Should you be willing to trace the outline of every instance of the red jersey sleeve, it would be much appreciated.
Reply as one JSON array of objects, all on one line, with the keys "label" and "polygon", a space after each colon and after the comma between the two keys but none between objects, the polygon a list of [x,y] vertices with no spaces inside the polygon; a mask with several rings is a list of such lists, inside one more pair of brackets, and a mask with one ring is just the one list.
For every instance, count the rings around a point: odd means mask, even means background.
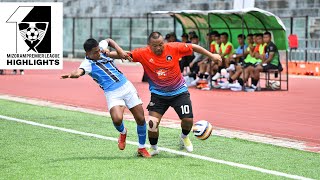
[{"label": "red jersey sleeve", "polygon": [[176,42],[178,43],[174,43],[174,45],[178,50],[179,54],[181,57],[186,56],[192,55],[193,51],[192,46],[192,44],[188,43],[182,43]]}]

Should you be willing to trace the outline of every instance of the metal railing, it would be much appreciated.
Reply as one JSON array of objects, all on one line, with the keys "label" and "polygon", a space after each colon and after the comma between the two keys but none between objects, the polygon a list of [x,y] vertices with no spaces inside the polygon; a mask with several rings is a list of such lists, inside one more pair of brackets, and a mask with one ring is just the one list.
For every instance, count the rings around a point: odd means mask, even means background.
[{"label": "metal railing", "polygon": [[[146,45],[147,41],[148,30],[155,30],[160,32],[164,35],[175,31],[178,36],[182,34],[182,28],[180,24],[176,22],[174,18],[168,17],[149,17],[149,22],[147,21],[147,17],[65,17],[64,20],[64,35],[63,33],[64,41],[63,55],[66,57],[83,57],[84,53],[83,48],[83,43],[86,39],[91,37],[97,39],[98,41],[108,37],[113,39],[122,47],[126,50],[131,50],[138,47],[142,47]],[[281,18],[287,28],[287,35],[294,33],[298,35],[299,42],[299,46],[296,50],[292,50],[289,56],[289,60],[302,61],[320,61],[320,39],[311,39],[309,36],[309,25],[310,18],[306,16],[307,17],[283,17]]]}]

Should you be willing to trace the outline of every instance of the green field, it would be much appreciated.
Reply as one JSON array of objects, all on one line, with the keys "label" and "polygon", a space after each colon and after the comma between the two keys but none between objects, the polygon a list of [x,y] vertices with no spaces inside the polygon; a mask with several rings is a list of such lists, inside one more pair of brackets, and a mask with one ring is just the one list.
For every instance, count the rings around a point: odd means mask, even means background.
[{"label": "green field", "polygon": [[[150,159],[146,159],[136,156],[137,146],[128,144],[124,151],[118,151],[117,142],[94,138],[26,124],[7,120],[0,118],[0,179],[273,179],[284,179],[286,178],[251,170],[245,169],[164,152]],[[214,136],[205,141],[198,140],[191,136],[195,151],[192,153],[218,159],[249,165],[290,174],[316,179],[320,179],[320,154],[279,147],[237,139],[233,139]],[[0,115],[12,117],[44,124],[117,138],[119,133],[114,129],[110,118],[77,112],[0,100]],[[160,127],[160,135],[159,146],[178,150],[180,130]],[[137,142],[135,123],[126,121],[125,125],[129,131],[127,140]]]}]

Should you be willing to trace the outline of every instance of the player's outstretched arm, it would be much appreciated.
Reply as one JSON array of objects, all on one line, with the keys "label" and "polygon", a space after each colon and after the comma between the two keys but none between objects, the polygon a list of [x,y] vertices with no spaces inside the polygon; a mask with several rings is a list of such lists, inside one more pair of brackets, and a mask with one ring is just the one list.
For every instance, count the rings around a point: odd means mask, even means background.
[{"label": "player's outstretched arm", "polygon": [[126,51],[125,51],[112,39],[109,38],[105,40],[108,42],[109,46],[115,49],[117,54],[116,56],[115,52],[109,52],[109,57],[119,59],[125,59],[132,60],[130,56],[128,55]]},{"label": "player's outstretched arm", "polygon": [[61,79],[72,78],[78,78],[82,75],[84,74],[84,70],[82,69],[78,69],[76,70],[75,70],[68,74],[61,75],[60,79],[61,77]]},{"label": "player's outstretched arm", "polygon": [[218,54],[213,54],[207,50],[200,46],[195,44],[192,44],[192,47],[193,51],[197,52],[198,53],[202,54],[208,57],[213,60],[215,60],[222,61],[221,56]]}]

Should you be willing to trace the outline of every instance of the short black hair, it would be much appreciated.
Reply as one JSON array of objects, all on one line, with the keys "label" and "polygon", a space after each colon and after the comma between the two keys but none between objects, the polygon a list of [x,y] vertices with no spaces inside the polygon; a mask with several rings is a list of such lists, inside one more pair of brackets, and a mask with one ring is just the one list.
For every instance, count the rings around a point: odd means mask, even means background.
[{"label": "short black hair", "polygon": [[228,39],[228,33],[224,32],[220,34],[222,36],[223,35],[227,37]]},{"label": "short black hair", "polygon": [[253,35],[254,34],[250,33],[246,36],[249,37],[253,37]]},{"label": "short black hair", "polygon": [[157,32],[152,32],[148,37],[148,43],[149,43],[151,39],[157,39],[163,36],[162,35],[161,33],[156,31]]},{"label": "short black hair", "polygon": [[191,39],[197,38],[198,39],[199,38],[196,34],[192,36]]},{"label": "short black hair", "polygon": [[218,33],[219,34],[215,34],[214,37],[219,37],[220,39],[220,34]]},{"label": "short black hair", "polygon": [[213,35],[219,34],[218,31],[212,31],[207,34],[207,35],[211,36],[211,35],[215,36]]},{"label": "short black hair", "polygon": [[256,37],[263,37],[263,34],[261,33],[256,33]]},{"label": "short black hair", "polygon": [[269,35],[271,37],[272,36],[270,32],[266,31],[266,33],[265,31],[263,35]]},{"label": "short black hair", "polygon": [[87,39],[83,45],[83,47],[86,52],[90,51],[94,48],[98,46],[100,44],[95,40],[96,39],[90,38],[88,39]]},{"label": "short black hair", "polygon": [[187,33],[184,33],[180,36],[183,37],[188,38],[189,37]]},{"label": "short black hair", "polygon": [[239,33],[238,38],[241,38],[246,39],[246,36],[244,34],[240,34]]}]

